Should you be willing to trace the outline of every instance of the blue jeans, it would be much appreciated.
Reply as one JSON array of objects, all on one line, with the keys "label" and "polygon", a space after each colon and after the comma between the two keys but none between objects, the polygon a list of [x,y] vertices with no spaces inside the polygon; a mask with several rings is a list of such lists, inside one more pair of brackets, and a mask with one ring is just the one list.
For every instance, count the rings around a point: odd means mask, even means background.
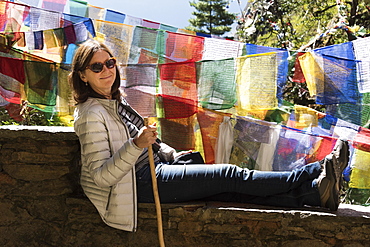
[{"label": "blue jeans", "polygon": [[[178,165],[156,164],[156,172],[160,201],[164,203],[192,201],[197,200],[206,200],[247,203],[275,206],[290,207],[303,207],[304,205],[315,206],[321,206],[320,197],[316,182],[313,180],[318,177],[321,172],[321,166],[319,162],[315,162],[294,170],[287,172],[270,172],[244,169],[231,164],[209,165],[198,165],[194,164],[186,165]],[[149,164],[137,171],[137,190],[139,202],[154,202]]]}]

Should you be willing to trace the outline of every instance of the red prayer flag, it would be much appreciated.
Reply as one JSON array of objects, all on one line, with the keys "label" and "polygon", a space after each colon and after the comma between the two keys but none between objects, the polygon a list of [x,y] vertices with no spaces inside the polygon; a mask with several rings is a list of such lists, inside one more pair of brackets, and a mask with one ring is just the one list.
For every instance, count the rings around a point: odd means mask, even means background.
[{"label": "red prayer flag", "polygon": [[164,116],[163,117],[167,119],[184,118],[190,117],[196,113],[198,109],[196,101],[184,98],[166,95],[159,95],[159,101],[162,101],[162,104]]},{"label": "red prayer flag", "polygon": [[72,44],[76,43],[76,37],[75,30],[73,24],[66,26],[63,28],[64,32],[64,36],[66,44],[71,44],[72,42]]},{"label": "red prayer flag", "polygon": [[306,53],[303,52],[299,52],[296,57],[294,68],[295,68],[294,75],[292,79],[293,82],[302,83],[304,83],[306,81],[300,65],[300,63],[298,58]]},{"label": "red prayer flag", "polygon": [[307,163],[310,163],[322,160],[323,159],[329,154],[330,154],[337,140],[337,139],[330,137],[325,136],[321,136],[322,139],[317,148],[316,150],[314,147],[314,150],[312,154],[307,158]]},{"label": "red prayer flag", "polygon": [[354,139],[353,144],[354,147],[363,151],[370,152],[370,129],[364,128],[365,127],[360,127],[359,131],[356,135]]},{"label": "red prayer flag", "polygon": [[0,87],[0,95],[7,101],[11,103],[18,104],[22,103],[21,102],[21,95],[18,93],[10,91],[5,89],[1,86]]},{"label": "red prayer flag", "polygon": [[15,79],[24,85],[25,81],[24,61],[20,59],[10,58],[4,57],[0,57],[0,73],[6,75]]},{"label": "red prayer flag", "polygon": [[204,154],[205,163],[210,164],[215,164],[215,151],[216,143],[218,136],[219,127],[222,122],[224,117],[226,114],[219,113],[208,110],[203,108],[199,108],[197,115],[197,120],[198,120],[201,132]]},{"label": "red prayer flag", "polygon": [[204,41],[204,37],[194,36],[183,34],[168,32],[168,36],[166,42],[166,57],[170,60],[179,62],[184,61],[200,61],[203,55]]},{"label": "red prayer flag", "polygon": [[6,106],[5,107],[8,112],[8,115],[15,120],[15,121],[20,122],[24,119],[23,118],[20,114],[20,113],[22,109],[22,105],[18,104],[15,104],[11,103]]},{"label": "red prayer flag", "polygon": [[173,63],[163,64],[159,65],[162,92],[161,99],[165,119],[166,118],[185,118],[190,116],[197,112],[198,104],[198,97],[196,85],[196,66],[194,62],[181,62],[177,63]]}]

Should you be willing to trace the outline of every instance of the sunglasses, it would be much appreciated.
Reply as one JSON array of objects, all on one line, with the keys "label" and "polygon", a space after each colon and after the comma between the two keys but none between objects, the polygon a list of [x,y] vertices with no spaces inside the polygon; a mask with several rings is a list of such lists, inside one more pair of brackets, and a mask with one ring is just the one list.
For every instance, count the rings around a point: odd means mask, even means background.
[{"label": "sunglasses", "polygon": [[109,69],[111,69],[115,67],[116,63],[116,59],[113,57],[112,57],[103,63],[98,62],[87,66],[86,69],[89,69],[95,73],[100,73],[103,69],[104,65]]}]

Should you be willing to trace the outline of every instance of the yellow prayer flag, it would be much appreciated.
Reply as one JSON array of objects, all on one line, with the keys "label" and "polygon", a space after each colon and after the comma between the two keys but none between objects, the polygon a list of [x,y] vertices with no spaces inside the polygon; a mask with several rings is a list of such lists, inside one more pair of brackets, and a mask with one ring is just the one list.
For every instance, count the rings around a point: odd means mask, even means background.
[{"label": "yellow prayer flag", "polygon": [[310,52],[307,52],[307,53],[303,55],[298,58],[299,59],[302,70],[303,73],[306,80],[307,86],[311,96],[313,96],[317,95],[317,92],[322,92],[324,87],[324,77],[323,62],[323,58]]},{"label": "yellow prayer flag", "polygon": [[237,66],[237,70],[236,74],[238,105],[237,103],[238,114],[243,116],[247,112],[253,110],[261,110],[274,109],[278,107],[278,102],[276,94],[277,92],[277,70],[278,66],[276,52],[270,52],[272,53],[267,53],[255,55],[250,55],[236,58]]},{"label": "yellow prayer flag", "polygon": [[318,112],[315,110],[311,108],[305,106],[295,105],[294,107],[296,123],[295,122],[295,127],[299,129],[310,127],[317,127],[318,125]]},{"label": "yellow prayer flag", "polygon": [[354,149],[353,159],[352,162],[352,168],[350,180],[349,185],[351,188],[366,189],[370,189],[370,152],[363,151],[359,149]]}]

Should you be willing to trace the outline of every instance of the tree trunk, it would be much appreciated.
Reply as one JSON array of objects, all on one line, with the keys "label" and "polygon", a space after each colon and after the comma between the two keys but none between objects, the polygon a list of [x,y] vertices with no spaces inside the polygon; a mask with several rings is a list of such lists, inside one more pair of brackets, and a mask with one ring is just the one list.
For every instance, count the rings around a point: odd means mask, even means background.
[{"label": "tree trunk", "polygon": [[[352,27],[355,25],[356,21],[356,15],[358,4],[358,0],[352,0],[351,7],[350,16],[348,22],[349,20],[349,26]],[[347,34],[349,42],[356,39],[356,36],[352,33],[348,31]]]}]

